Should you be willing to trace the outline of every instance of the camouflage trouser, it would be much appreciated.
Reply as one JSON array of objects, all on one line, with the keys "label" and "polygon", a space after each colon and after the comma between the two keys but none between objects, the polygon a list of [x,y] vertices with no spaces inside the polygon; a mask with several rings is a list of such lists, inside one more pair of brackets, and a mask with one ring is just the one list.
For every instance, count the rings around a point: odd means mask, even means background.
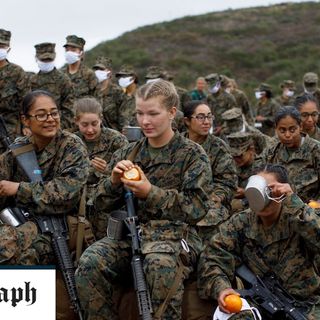
[{"label": "camouflage trouser", "polygon": [[37,226],[33,222],[29,221],[17,228],[7,225],[0,225],[0,264],[9,265],[35,265],[52,263],[53,259],[51,246],[50,243],[50,237],[38,234]]},{"label": "camouflage trouser", "polygon": [[[76,272],[76,280],[79,296],[85,315],[85,319],[96,320],[118,319],[116,308],[113,301],[113,294],[117,284],[121,284],[128,279],[125,275],[131,275],[131,246],[129,241],[115,241],[105,237],[87,248],[80,259],[79,266]],[[166,252],[160,248],[158,252],[150,250],[144,257],[144,270],[149,288],[154,311],[155,313],[166,297],[175,279],[177,267],[177,256],[173,253]],[[186,267],[184,271],[184,278],[179,283],[178,289],[169,302],[166,310],[162,316],[162,319],[181,319],[181,309],[184,287],[183,281],[191,272],[192,268]]]}]

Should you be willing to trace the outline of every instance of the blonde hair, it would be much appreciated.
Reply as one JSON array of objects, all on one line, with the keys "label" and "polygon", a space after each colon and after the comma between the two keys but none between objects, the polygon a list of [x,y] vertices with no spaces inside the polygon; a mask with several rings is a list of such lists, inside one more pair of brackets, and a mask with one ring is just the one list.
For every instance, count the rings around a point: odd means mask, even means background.
[{"label": "blonde hair", "polygon": [[91,113],[99,115],[100,118],[102,118],[102,107],[100,103],[94,98],[90,98],[86,97],[87,98],[82,98],[75,101],[74,106],[74,112],[75,118],[79,118],[81,114],[86,113]]},{"label": "blonde hair", "polygon": [[179,104],[179,97],[176,90],[174,86],[171,82],[161,79],[145,84],[139,88],[136,93],[136,98],[140,98],[146,100],[156,97],[161,97],[162,105],[168,110],[172,109],[172,107],[178,108]]}]

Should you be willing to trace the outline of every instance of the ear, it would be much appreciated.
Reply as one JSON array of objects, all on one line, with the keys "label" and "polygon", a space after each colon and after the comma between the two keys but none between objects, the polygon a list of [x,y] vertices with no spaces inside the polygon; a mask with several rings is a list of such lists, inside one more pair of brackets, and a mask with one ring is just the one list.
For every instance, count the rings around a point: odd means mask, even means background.
[{"label": "ear", "polygon": [[189,127],[191,122],[190,123],[190,119],[188,117],[184,117],[184,122],[187,127]]},{"label": "ear", "polygon": [[176,107],[173,107],[169,110],[170,120],[173,120],[175,118],[177,110]]},{"label": "ear", "polygon": [[26,117],[25,115],[21,115],[21,120],[22,124],[26,127],[30,127],[30,118]]}]

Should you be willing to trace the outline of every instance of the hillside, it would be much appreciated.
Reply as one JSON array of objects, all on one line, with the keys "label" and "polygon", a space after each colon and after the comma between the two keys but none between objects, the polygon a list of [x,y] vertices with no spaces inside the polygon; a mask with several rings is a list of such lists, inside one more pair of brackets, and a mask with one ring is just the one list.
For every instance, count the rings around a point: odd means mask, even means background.
[{"label": "hillside", "polygon": [[135,30],[124,34],[116,39],[104,42],[87,52],[86,59],[87,66],[92,66],[96,57],[100,55],[105,55],[112,58],[115,71],[122,63],[132,64],[136,69],[142,81],[147,67],[151,65],[161,65],[175,75],[174,82],[189,89],[192,88],[194,79],[198,76],[216,72],[236,78],[240,86],[252,96],[252,90],[262,81],[270,83],[278,90],[279,83],[284,79],[292,79],[299,84],[304,73],[310,71],[320,72],[320,3],[307,2],[305,3],[287,3],[266,7],[260,7],[212,13],[196,16],[189,16],[172,21],[141,27]]}]

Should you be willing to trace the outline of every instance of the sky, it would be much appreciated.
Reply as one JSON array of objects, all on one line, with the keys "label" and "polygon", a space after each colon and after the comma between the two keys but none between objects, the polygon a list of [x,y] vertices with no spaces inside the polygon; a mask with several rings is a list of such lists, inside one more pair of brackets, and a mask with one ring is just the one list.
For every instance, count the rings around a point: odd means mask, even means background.
[{"label": "sky", "polygon": [[[113,39],[128,31],[134,30],[138,27],[165,21],[169,21],[189,15],[196,15],[223,10],[259,6],[267,6],[285,1],[236,0],[225,0],[221,1],[211,0],[161,0],[157,1],[151,0],[90,0],[86,1],[80,0],[10,0],[1,2],[0,21],[0,28],[12,31],[11,48],[8,59],[12,62],[20,65],[27,71],[39,71],[35,59],[35,49],[33,45],[44,42],[51,42],[56,43],[57,57],[55,61],[57,67],[61,67],[65,63],[63,46],[67,35],[73,34],[82,37],[86,40],[85,50],[89,50],[101,42]],[[307,2],[307,0],[287,1],[288,2]]]}]

